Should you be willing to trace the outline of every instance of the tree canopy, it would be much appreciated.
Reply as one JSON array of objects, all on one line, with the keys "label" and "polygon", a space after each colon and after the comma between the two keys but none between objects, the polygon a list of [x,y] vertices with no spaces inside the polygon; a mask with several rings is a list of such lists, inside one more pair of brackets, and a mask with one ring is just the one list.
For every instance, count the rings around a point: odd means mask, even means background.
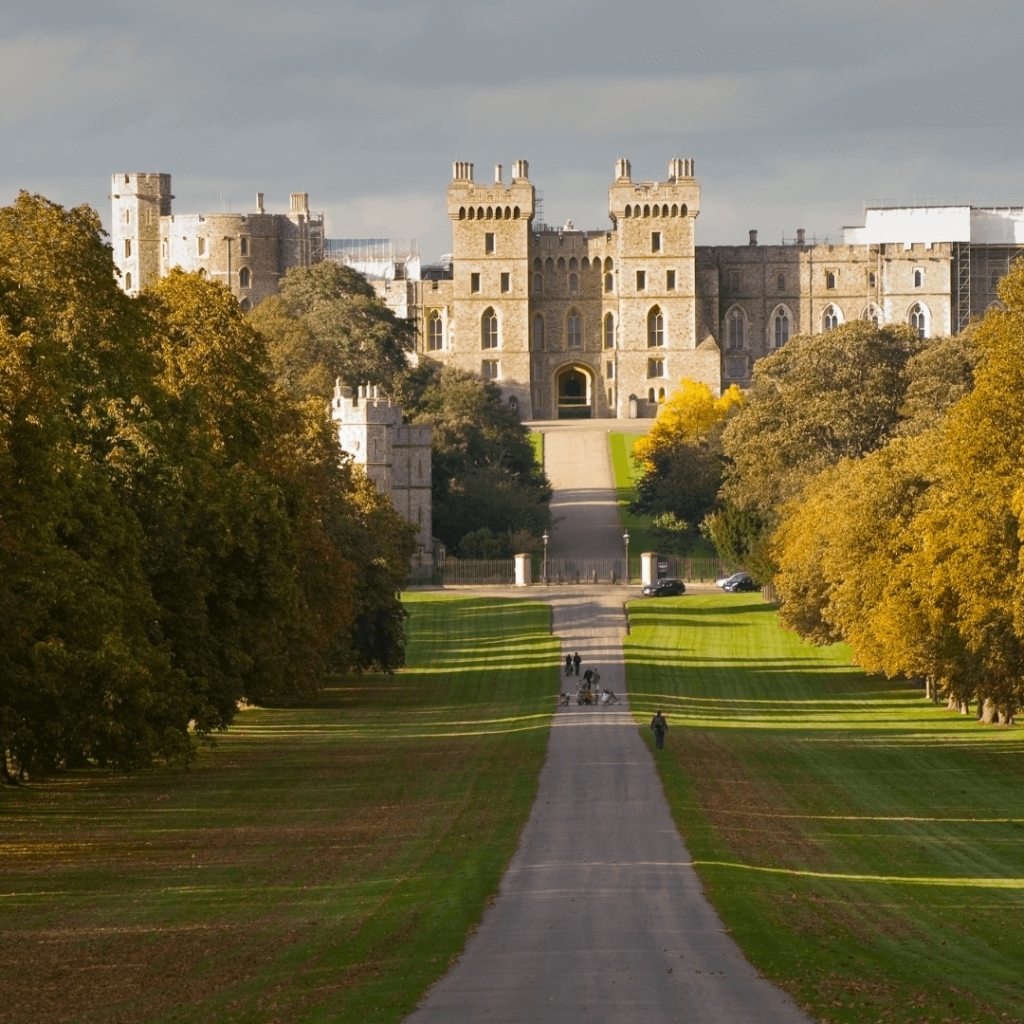
[{"label": "tree canopy", "polygon": [[[465,536],[485,528],[501,543],[487,548],[503,556],[512,554],[511,536],[526,531],[538,538],[551,524],[549,505],[552,491],[541,470],[535,465],[534,452],[517,414],[501,401],[499,387],[468,372],[447,366],[431,368],[419,378],[419,389],[409,397],[409,411],[414,422],[432,424],[432,485],[434,533],[455,551]],[[475,536],[467,550],[476,553],[480,547]]]},{"label": "tree canopy", "polygon": [[784,621],[819,643],[841,638],[852,645],[856,658],[870,670],[924,678],[933,694],[944,694],[955,708],[976,699],[980,716],[1010,722],[1024,700],[1024,595],[1022,553],[1024,534],[1024,413],[1024,264],[1018,264],[999,286],[1004,310],[992,310],[959,338],[939,341],[911,361],[903,430],[876,451],[842,461],[808,483],[797,499],[785,506],[773,542],[779,565],[777,579]]},{"label": "tree canopy", "polygon": [[280,294],[264,300],[250,315],[251,322],[267,340],[275,378],[293,397],[304,398],[315,394],[328,400],[336,378],[352,388],[367,383],[382,386],[387,395],[396,395],[407,370],[407,354],[413,348],[414,329],[410,322],[397,317],[377,296],[365,277],[350,268],[326,260],[308,267],[291,268],[280,282]]},{"label": "tree canopy", "polygon": [[9,777],[89,763],[136,769],[157,757],[188,760],[198,739],[230,724],[240,701],[315,694],[329,668],[394,667],[402,658],[401,608],[397,596],[412,548],[412,530],[344,465],[322,403],[297,402],[274,386],[265,344],[224,287],[176,270],[139,300],[122,294],[96,213],[83,207],[71,211],[25,193],[0,213],[0,753],[0,769]]}]

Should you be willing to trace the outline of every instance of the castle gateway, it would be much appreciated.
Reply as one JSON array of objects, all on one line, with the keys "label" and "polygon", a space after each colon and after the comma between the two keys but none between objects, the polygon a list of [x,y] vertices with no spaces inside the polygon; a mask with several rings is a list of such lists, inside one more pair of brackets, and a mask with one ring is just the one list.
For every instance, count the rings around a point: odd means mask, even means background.
[{"label": "castle gateway", "polygon": [[[610,230],[551,229],[536,222],[536,197],[525,160],[517,161],[507,186],[497,165],[493,185],[475,184],[472,163],[456,162],[446,198],[453,238],[450,267],[430,281],[408,282],[405,287],[419,293],[411,304],[419,316],[419,346],[423,356],[455,365],[496,382],[524,419],[618,417],[649,413],[682,376],[702,380],[719,393],[721,354],[714,339],[715,325],[704,322],[697,296],[694,227],[701,195],[690,160],[672,159],[666,182],[633,183],[628,160],[619,160],[609,195]],[[399,290],[397,280],[387,290]]]}]

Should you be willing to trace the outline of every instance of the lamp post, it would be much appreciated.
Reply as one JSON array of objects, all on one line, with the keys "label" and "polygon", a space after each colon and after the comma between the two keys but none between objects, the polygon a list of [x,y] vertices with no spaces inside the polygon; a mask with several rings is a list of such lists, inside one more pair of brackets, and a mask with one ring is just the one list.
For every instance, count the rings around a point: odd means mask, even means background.
[{"label": "lamp post", "polygon": [[624,575],[625,583],[628,585],[630,581],[629,554],[629,537],[628,530],[624,530],[623,535],[625,558],[625,570]]},{"label": "lamp post", "polygon": [[544,547],[543,564],[543,576],[544,584],[548,585],[548,565],[547,556],[549,535],[546,529],[542,537]]}]

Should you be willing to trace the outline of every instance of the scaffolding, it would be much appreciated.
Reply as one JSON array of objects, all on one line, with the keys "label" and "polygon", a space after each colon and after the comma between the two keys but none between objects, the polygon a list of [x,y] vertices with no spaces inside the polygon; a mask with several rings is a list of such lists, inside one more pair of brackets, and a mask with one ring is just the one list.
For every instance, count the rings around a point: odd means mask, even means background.
[{"label": "scaffolding", "polygon": [[972,263],[971,257],[972,249],[970,242],[956,242],[954,252],[956,267],[956,319],[954,333],[959,333],[966,328],[970,320],[972,310],[971,293],[971,285]]}]

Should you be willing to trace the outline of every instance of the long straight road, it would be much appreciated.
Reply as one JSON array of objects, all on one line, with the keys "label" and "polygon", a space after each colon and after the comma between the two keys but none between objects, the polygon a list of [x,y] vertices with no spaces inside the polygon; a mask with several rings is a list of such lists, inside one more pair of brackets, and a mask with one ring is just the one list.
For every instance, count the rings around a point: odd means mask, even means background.
[{"label": "long straight road", "polygon": [[551,508],[554,521],[548,552],[551,558],[571,558],[614,559],[623,556],[622,528],[619,518],[608,440],[609,420],[551,421],[541,425],[544,436],[544,468],[554,490]]},{"label": "long straight road", "polygon": [[[704,895],[684,842],[675,827],[651,754],[628,711],[622,645],[626,627],[624,600],[637,595],[634,588],[572,586],[531,589],[527,597],[549,600],[553,608],[553,630],[562,640],[562,658],[578,650],[586,667],[599,669],[602,688],[618,692],[623,702],[610,707],[571,706],[557,709],[535,803],[496,898],[454,968],[433,987],[406,1024],[668,1024],[808,1024],[808,1020],[784,994],[759,977],[730,938]],[[552,537],[561,547],[558,556],[616,557],[622,530],[606,513],[614,498],[606,432],[554,430],[546,436],[546,460],[563,518]],[[552,694],[576,688],[558,666],[552,666]],[[598,550],[581,551],[578,538],[586,537]]]}]

